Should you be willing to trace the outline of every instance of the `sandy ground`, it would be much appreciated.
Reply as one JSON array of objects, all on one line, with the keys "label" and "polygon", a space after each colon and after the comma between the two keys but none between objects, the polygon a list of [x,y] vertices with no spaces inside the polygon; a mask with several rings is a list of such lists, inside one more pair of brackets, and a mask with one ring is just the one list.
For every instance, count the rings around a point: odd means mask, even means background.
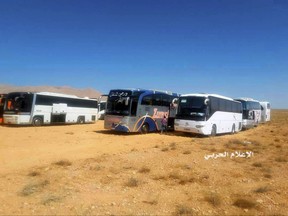
[{"label": "sandy ground", "polygon": [[278,110],[272,112],[272,122],[232,135],[226,135],[214,137],[199,137],[183,133],[169,133],[162,135],[155,133],[143,135],[139,134],[117,134],[103,129],[103,121],[88,125],[50,126],[42,127],[0,127],[0,215],[98,215],[281,215],[287,215],[288,209],[288,165],[288,111]]}]

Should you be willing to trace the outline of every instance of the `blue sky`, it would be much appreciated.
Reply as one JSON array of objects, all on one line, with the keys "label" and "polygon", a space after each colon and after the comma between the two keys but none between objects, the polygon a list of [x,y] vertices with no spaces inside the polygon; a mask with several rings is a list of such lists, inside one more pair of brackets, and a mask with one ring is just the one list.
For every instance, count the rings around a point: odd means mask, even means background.
[{"label": "blue sky", "polygon": [[260,100],[269,100],[274,108],[288,108],[288,0],[156,0],[29,0],[0,0],[0,83],[16,85],[37,85],[70,86],[78,88],[94,88],[104,93],[113,88],[129,88],[136,87],[169,90],[180,93],[192,93],[199,92],[216,93],[231,97],[250,97]]}]

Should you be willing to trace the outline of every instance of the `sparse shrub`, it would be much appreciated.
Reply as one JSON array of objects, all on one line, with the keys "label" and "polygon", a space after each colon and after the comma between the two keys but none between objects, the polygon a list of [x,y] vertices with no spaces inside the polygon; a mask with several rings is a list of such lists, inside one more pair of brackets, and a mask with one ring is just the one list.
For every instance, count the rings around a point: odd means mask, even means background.
[{"label": "sparse shrub", "polygon": [[130,178],[126,183],[125,185],[128,187],[138,187],[139,185],[139,180],[138,180],[135,178]]},{"label": "sparse shrub", "polygon": [[163,152],[169,151],[169,148],[167,147],[165,147],[160,150]]},{"label": "sparse shrub", "polygon": [[253,191],[256,193],[264,193],[269,191],[270,189],[266,186],[264,187],[260,187]]},{"label": "sparse shrub", "polygon": [[157,175],[156,175],[151,178],[154,180],[166,180],[167,179],[167,175],[161,174]]},{"label": "sparse shrub", "polygon": [[61,160],[59,161],[58,161],[52,164],[54,164],[54,165],[66,167],[67,166],[71,166],[72,164],[70,161],[66,160]]},{"label": "sparse shrub", "polygon": [[159,145],[155,145],[154,148],[159,148]]},{"label": "sparse shrub", "polygon": [[172,142],[174,143],[172,143],[169,145],[171,149],[172,150],[176,150],[176,143]]},{"label": "sparse shrub", "polygon": [[42,181],[37,183],[32,183],[25,186],[19,194],[22,196],[27,196],[32,195],[32,194],[41,190],[47,185],[49,184],[49,181],[48,180],[44,180],[46,181]]},{"label": "sparse shrub", "polygon": [[253,140],[252,143],[254,146],[261,146],[261,143],[259,141],[255,140]]},{"label": "sparse shrub", "polygon": [[96,166],[90,166],[90,168],[88,169],[96,171],[99,171],[103,168],[99,165],[94,165]]},{"label": "sparse shrub", "polygon": [[277,138],[273,140],[276,142],[280,142],[280,140],[281,139]]},{"label": "sparse shrub", "polygon": [[195,214],[194,210],[189,207],[188,207],[184,205],[180,205],[176,206],[175,214],[173,215],[191,215]]},{"label": "sparse shrub", "polygon": [[210,193],[206,195],[204,199],[206,201],[212,205],[215,206],[215,207],[220,205],[221,203],[221,198],[218,194],[214,193]]},{"label": "sparse shrub", "polygon": [[195,178],[192,176],[187,176],[181,175],[177,172],[171,172],[168,176],[169,179],[178,180],[178,183],[181,185],[186,185],[184,184],[195,182]]},{"label": "sparse shrub", "polygon": [[211,150],[210,148],[210,152],[216,152],[218,150],[216,148],[212,148]]},{"label": "sparse shrub", "polygon": [[283,157],[278,157],[274,160],[277,162],[287,162],[287,159]]},{"label": "sparse shrub", "polygon": [[241,144],[242,146],[243,142],[243,141],[239,139],[232,139],[228,141],[228,144]]},{"label": "sparse shrub", "polygon": [[137,172],[142,173],[149,173],[150,172],[150,168],[143,166],[145,167],[143,167]]},{"label": "sparse shrub", "polygon": [[44,205],[47,205],[53,202],[59,202],[62,198],[58,196],[53,195],[49,195],[45,197],[44,198],[41,203]]},{"label": "sparse shrub", "polygon": [[40,172],[36,171],[30,171],[32,172],[28,173],[28,176],[33,177],[40,176],[41,175]]},{"label": "sparse shrub", "polygon": [[256,204],[254,201],[242,198],[238,198],[233,204],[235,206],[240,207],[238,208],[249,209],[253,208],[257,205]]},{"label": "sparse shrub", "polygon": [[185,154],[191,154],[191,151],[190,150],[186,150],[182,153]]},{"label": "sparse shrub", "polygon": [[264,177],[267,178],[271,179],[272,177],[272,175],[270,174],[264,174]]},{"label": "sparse shrub", "polygon": [[278,148],[282,148],[282,145],[278,144],[274,147]]},{"label": "sparse shrub", "polygon": [[74,135],[74,132],[66,132],[66,134],[70,135]]},{"label": "sparse shrub", "polygon": [[171,179],[180,179],[181,177],[179,173],[177,172],[172,172],[167,176]]},{"label": "sparse shrub", "polygon": [[256,162],[252,164],[254,167],[263,167],[263,164],[259,162]]}]

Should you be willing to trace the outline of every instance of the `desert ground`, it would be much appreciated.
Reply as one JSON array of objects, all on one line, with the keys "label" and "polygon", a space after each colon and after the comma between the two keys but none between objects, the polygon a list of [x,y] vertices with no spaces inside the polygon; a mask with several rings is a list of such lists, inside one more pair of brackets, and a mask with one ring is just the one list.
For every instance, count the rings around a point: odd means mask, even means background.
[{"label": "desert ground", "polygon": [[288,215],[288,147],[288,110],[272,110],[272,121],[249,130],[243,131],[233,135],[224,135],[213,137],[201,137],[184,133],[168,132],[163,135],[158,133],[144,134],[121,134],[108,131],[103,128],[103,120],[94,124],[35,127],[0,127],[0,215]]}]

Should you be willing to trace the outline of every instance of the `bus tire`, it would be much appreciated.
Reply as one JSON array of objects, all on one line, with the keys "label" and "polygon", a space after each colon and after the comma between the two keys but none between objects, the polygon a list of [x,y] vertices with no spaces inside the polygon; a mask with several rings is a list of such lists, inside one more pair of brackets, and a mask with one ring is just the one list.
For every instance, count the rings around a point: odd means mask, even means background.
[{"label": "bus tire", "polygon": [[43,117],[37,116],[34,117],[32,122],[33,126],[42,126],[43,124]]},{"label": "bus tire", "polygon": [[77,120],[77,123],[80,124],[84,124],[85,122],[85,117],[83,116],[79,116]]},{"label": "bus tire", "polygon": [[149,131],[149,124],[148,123],[144,123],[141,128],[141,133],[143,134],[147,134]]},{"label": "bus tire", "polygon": [[217,126],[214,124],[213,124],[211,132],[211,135],[209,136],[213,137],[216,136],[217,132]]},{"label": "bus tire", "polygon": [[232,127],[231,134],[235,134],[235,124],[233,124]]}]

